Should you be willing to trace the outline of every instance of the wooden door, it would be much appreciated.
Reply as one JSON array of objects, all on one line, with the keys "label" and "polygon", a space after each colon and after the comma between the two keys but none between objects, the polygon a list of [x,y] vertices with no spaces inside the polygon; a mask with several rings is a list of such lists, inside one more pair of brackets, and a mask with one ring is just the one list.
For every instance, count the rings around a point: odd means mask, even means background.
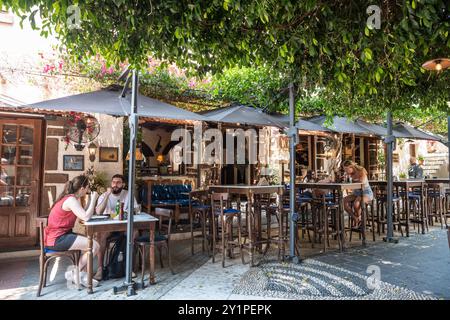
[{"label": "wooden door", "polygon": [[36,230],[34,221],[38,214],[40,187],[42,148],[42,120],[28,119],[8,119],[2,118],[0,122],[0,174],[0,251],[28,247],[36,244]]}]

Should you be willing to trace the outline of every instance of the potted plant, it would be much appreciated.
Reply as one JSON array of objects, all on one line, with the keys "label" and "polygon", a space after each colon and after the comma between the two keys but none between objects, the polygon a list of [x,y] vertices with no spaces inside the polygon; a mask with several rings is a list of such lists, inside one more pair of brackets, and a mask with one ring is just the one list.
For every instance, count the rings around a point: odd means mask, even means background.
[{"label": "potted plant", "polygon": [[91,190],[94,191],[98,192],[100,194],[104,193],[107,189],[109,180],[108,181],[107,175],[105,172],[101,171],[96,171],[90,179],[91,183]]},{"label": "potted plant", "polygon": [[421,155],[420,154],[417,158],[419,165],[423,165],[424,163],[424,157]]},{"label": "potted plant", "polygon": [[402,179],[407,179],[407,174],[404,172],[402,172],[399,174],[399,178]]}]

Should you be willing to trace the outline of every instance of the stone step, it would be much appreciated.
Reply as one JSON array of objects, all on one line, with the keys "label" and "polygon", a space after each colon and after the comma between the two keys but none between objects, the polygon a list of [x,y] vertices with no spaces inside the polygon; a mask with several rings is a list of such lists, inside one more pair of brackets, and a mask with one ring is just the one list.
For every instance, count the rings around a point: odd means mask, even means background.
[{"label": "stone step", "polygon": [[425,157],[432,157],[437,156],[435,157],[442,156],[446,156],[449,154],[446,152],[435,152],[433,153],[429,153],[422,155]]},{"label": "stone step", "polygon": [[433,169],[437,170],[441,168],[441,166],[423,166],[423,168],[422,166],[423,170],[428,170],[432,169],[435,170]]}]

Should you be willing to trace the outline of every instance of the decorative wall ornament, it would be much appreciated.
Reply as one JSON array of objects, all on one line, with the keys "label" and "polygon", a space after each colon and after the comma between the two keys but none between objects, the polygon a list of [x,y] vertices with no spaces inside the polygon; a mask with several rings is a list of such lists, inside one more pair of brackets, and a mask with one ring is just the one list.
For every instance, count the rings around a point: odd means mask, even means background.
[{"label": "decorative wall ornament", "polygon": [[66,144],[65,149],[67,150],[68,145],[72,142],[74,143],[74,146],[77,151],[82,151],[87,143],[92,142],[98,135],[100,131],[100,125],[97,119],[93,116],[75,112],[70,112],[66,117],[66,121],[64,127],[65,136],[63,139]]}]

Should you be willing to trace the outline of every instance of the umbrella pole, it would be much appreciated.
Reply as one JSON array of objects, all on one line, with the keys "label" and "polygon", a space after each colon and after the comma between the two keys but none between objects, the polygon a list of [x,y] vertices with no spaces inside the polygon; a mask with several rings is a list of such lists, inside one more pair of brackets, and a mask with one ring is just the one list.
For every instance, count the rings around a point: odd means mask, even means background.
[{"label": "umbrella pole", "polygon": [[385,142],[387,145],[386,166],[387,188],[387,200],[386,204],[387,224],[387,236],[383,240],[386,242],[392,242],[397,243],[399,239],[395,239],[393,233],[393,150],[395,138],[393,135],[393,130],[392,115],[391,111],[388,111],[387,116],[387,136]]},{"label": "umbrella pole", "polygon": [[114,287],[113,289],[114,293],[117,293],[126,291],[128,297],[129,296],[136,295],[136,291],[137,287],[135,282],[133,282],[132,277],[133,253],[134,246],[133,231],[134,218],[133,215],[134,211],[135,185],[135,169],[136,147],[136,142],[138,121],[137,108],[138,84],[138,75],[135,69],[132,72],[132,87],[131,108],[131,112],[129,117],[130,137],[130,149],[129,166],[128,187],[129,185],[127,204],[128,209],[127,222],[127,236],[126,259],[126,277],[125,281],[121,287]]},{"label": "umbrella pole", "polygon": [[290,112],[289,114],[290,118],[289,139],[290,161],[290,197],[289,224],[289,228],[290,232],[289,237],[289,260],[295,263],[299,263],[299,257],[295,255],[295,243],[296,237],[295,237],[297,218],[297,214],[295,211],[295,182],[296,178],[295,169],[295,146],[298,139],[297,138],[298,131],[295,125],[295,113],[294,92],[294,88],[293,83],[289,83],[289,104]]},{"label": "umbrella pole", "polygon": [[[448,134],[447,138],[448,156],[449,154],[448,163],[448,167],[449,185],[449,191],[450,189],[450,112],[448,115]],[[450,225],[447,230],[448,239],[449,247],[450,249]]]}]

